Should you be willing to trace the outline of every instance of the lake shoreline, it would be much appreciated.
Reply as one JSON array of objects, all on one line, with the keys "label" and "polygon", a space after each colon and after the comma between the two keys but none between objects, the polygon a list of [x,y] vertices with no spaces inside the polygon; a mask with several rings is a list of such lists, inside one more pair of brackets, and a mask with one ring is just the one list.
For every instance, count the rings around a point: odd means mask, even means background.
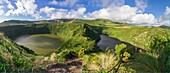
[{"label": "lake shoreline", "polygon": [[32,50],[37,54],[48,54],[52,52],[55,52],[57,48],[59,48],[62,44],[64,41],[60,36],[49,34],[35,34],[37,35],[22,36],[17,39],[17,41],[14,41],[19,45],[21,45],[30,49],[31,50]]}]

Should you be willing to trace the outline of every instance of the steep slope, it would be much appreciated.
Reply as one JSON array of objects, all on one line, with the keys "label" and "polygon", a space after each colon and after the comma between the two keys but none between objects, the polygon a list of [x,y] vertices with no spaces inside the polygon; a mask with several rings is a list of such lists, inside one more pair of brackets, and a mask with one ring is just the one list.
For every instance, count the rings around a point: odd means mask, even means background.
[{"label": "steep slope", "polygon": [[103,33],[108,34],[109,36],[117,38],[123,41],[129,42],[130,43],[136,46],[140,47],[144,49],[151,49],[149,48],[150,40],[152,39],[149,39],[153,36],[160,35],[166,36],[170,38],[170,30],[168,29],[161,28],[159,27],[143,26],[130,26],[116,27],[110,26],[112,27],[105,27],[107,28],[103,29]]},{"label": "steep slope", "polygon": [[18,71],[24,71],[22,70],[26,71],[30,71],[32,69],[33,65],[32,61],[30,61],[32,55],[33,56],[34,56],[34,52],[26,48],[24,48],[26,49],[22,48],[16,44],[15,44],[10,40],[2,34],[0,36],[0,69],[1,73],[3,71],[8,71],[6,72],[11,71],[15,71],[13,72]]}]

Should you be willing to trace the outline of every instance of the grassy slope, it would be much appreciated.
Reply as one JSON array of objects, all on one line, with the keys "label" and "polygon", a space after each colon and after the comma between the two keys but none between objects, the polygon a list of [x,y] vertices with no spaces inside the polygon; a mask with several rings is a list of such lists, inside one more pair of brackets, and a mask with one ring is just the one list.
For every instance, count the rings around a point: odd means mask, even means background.
[{"label": "grassy slope", "polygon": [[[73,56],[79,56],[93,52],[99,49],[97,47],[95,42],[96,42],[100,39],[99,35],[102,33],[104,34],[108,34],[109,36],[117,38],[123,41],[128,42],[139,47],[145,48],[148,49],[148,45],[150,36],[158,34],[163,35],[169,36],[170,34],[169,32],[170,30],[157,27],[150,27],[136,26],[132,26],[125,23],[113,22],[106,20],[99,19],[97,20],[84,20],[75,19],[64,22],[52,24],[52,23],[37,25],[27,25],[17,26],[1,27],[0,30],[1,31],[5,32],[6,35],[11,38],[16,37],[19,35],[30,34],[54,34],[60,36],[64,38],[65,42],[56,52],[61,54],[59,55],[63,56],[67,56],[68,58],[68,55]],[[45,57],[43,56],[37,56],[27,53],[24,49],[10,41],[10,40],[2,35],[1,34],[0,49],[0,55],[1,59],[0,60],[2,64],[0,64],[0,68],[2,72],[6,69],[19,70],[26,70],[36,65],[41,65],[39,64],[34,64],[36,63],[40,63],[38,59],[43,58]],[[18,65],[21,66],[16,69],[14,68]]]},{"label": "grassy slope", "polygon": [[[93,51],[94,47],[96,47],[95,41],[97,40],[95,36],[88,35],[87,31],[88,32],[90,32],[93,34],[98,34],[98,29],[94,30],[93,30],[91,26],[86,25],[82,24],[79,25],[75,24],[68,22],[70,23],[65,23],[49,25],[50,24],[32,25],[23,25],[0,27],[1,28],[0,31],[3,32],[4,32],[4,34],[13,39],[14,39],[19,36],[29,34],[43,34],[41,33],[50,34],[54,34],[60,36],[66,41],[57,51],[57,53],[64,53],[60,56],[66,55],[79,56],[85,53],[89,53],[89,51]],[[21,47],[17,45],[8,39],[7,38],[3,38],[5,39],[1,40],[1,45],[0,45],[2,49],[0,49],[1,53],[0,55],[2,64],[0,64],[0,71],[7,71],[5,70],[12,71],[29,71],[35,68],[36,69],[43,68],[40,66],[42,66],[46,65],[42,63],[43,58],[46,58],[43,56],[38,56],[27,53],[24,49],[24,47]],[[75,52],[75,54],[70,54],[70,52]],[[96,40],[90,38],[92,37],[96,39]],[[28,49],[26,50],[30,52],[31,53],[33,53],[28,50]],[[97,37],[99,40],[99,35]],[[6,42],[6,41],[10,41],[11,42]],[[2,37],[4,37],[3,34]],[[87,29],[89,30],[86,30]],[[11,67],[13,68],[10,68]]]},{"label": "grassy slope", "polygon": [[134,26],[130,24],[125,23],[113,22],[109,20],[103,19],[104,20],[100,19],[96,19],[98,20],[76,20],[73,22],[78,23],[78,22],[81,23],[86,23],[90,25],[100,27],[98,26],[102,27],[102,32],[103,34],[107,34],[111,37],[114,37],[126,42],[130,43],[134,45],[142,48],[149,49],[150,37],[156,35],[162,35],[166,36],[170,38],[170,30],[166,28],[160,27],[144,26]]},{"label": "grassy slope", "polygon": [[7,38],[2,34],[1,36],[0,34],[1,39],[0,37],[0,71],[18,71],[16,70],[20,71],[24,70],[26,71],[32,69],[33,65],[33,64],[30,60],[33,55],[34,54],[28,54],[28,51],[25,50],[19,46],[15,44]]},{"label": "grassy slope", "polygon": [[11,40],[2,34],[0,36],[0,72],[8,72],[6,73],[11,72],[44,72],[46,67],[49,63],[53,62],[53,56],[51,59],[51,55],[47,56],[41,55],[37,55],[31,50],[29,50],[29,49],[22,46],[20,46],[11,41]]},{"label": "grassy slope", "polygon": [[113,37],[120,39],[120,40],[128,42],[134,45],[142,48],[149,49],[150,37],[156,35],[161,35],[168,36],[170,39],[169,35],[170,37],[170,30],[161,28],[160,27],[156,27],[144,26],[146,27],[142,26],[127,26],[125,27],[106,27],[103,31],[103,33],[109,34],[112,38]]},{"label": "grassy slope", "polygon": [[[65,56],[65,57],[69,55],[69,57],[73,56],[77,57],[84,54],[85,52],[88,53],[91,51],[94,51],[100,49],[96,46],[95,41],[96,41],[100,39],[99,35],[100,31],[99,30],[101,29],[94,29],[96,28],[83,23],[78,24],[67,22],[69,23],[65,23],[56,25],[51,25],[47,26],[49,27],[51,31],[49,31],[53,34],[63,37],[65,40],[65,41],[61,47],[57,50],[57,53],[61,53],[61,55]],[[95,34],[97,35],[94,35]]]}]

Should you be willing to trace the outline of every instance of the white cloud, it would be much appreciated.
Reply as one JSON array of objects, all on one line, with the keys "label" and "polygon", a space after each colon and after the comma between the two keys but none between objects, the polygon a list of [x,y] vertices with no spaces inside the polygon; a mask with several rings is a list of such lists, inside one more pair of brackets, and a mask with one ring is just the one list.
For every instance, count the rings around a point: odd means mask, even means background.
[{"label": "white cloud", "polygon": [[99,18],[103,18],[108,19],[115,21],[118,21],[131,23],[138,24],[153,24],[155,22],[155,18],[154,15],[150,14],[141,14],[143,13],[137,14],[138,8],[136,7],[130,7],[129,5],[125,5],[123,6],[117,7],[113,6],[107,7],[109,8],[104,8],[97,11],[95,11],[91,13],[90,13],[86,16],[93,19]]},{"label": "white cloud", "polygon": [[[4,8],[0,8],[0,14],[5,13],[6,16],[14,15],[18,15],[31,16],[36,19],[43,18],[52,19],[69,18],[87,19],[95,19],[100,18],[109,19],[115,21],[126,22],[136,24],[153,24],[157,21],[156,20],[153,14],[149,14],[145,13],[145,15],[143,12],[147,6],[147,0],[135,0],[136,4],[136,7],[132,7],[128,5],[125,5],[124,0],[89,0],[87,1],[92,2],[96,1],[97,5],[100,5],[101,3],[101,9],[88,13],[84,13],[86,12],[86,8],[82,6],[81,6],[77,9],[73,9],[69,10],[67,9],[63,9],[46,6],[43,8],[39,8],[41,9],[37,10],[38,6],[39,5],[35,4],[35,0],[16,0],[14,4],[15,4],[15,8],[8,0],[0,0],[7,4],[6,8],[7,7],[9,9],[6,13],[2,11],[3,9]],[[62,6],[69,6],[71,7],[75,5],[78,5],[78,0],[66,0],[62,1],[52,0],[50,3],[50,4]],[[170,17],[170,9],[168,6],[167,9],[164,17],[163,15],[160,19],[161,23],[165,18],[169,18],[167,17],[166,16],[169,15]],[[42,17],[41,15],[45,15],[44,14],[46,15]],[[140,11],[142,12],[139,12]]]},{"label": "white cloud", "polygon": [[166,25],[170,26],[170,8],[168,7],[166,7],[166,9],[163,15],[161,16],[160,17],[157,23],[157,24]]},{"label": "white cloud", "polygon": [[40,9],[40,13],[44,13],[49,17],[50,17],[52,13],[57,9],[53,8],[50,8],[47,6],[45,7]]},{"label": "white cloud", "polygon": [[3,7],[4,9],[4,6],[0,6],[0,14],[1,16],[4,12]]},{"label": "white cloud", "polygon": [[8,10],[5,15],[6,16],[10,16],[11,14],[12,12],[13,14],[13,9],[9,10]]},{"label": "white cloud", "polygon": [[140,10],[137,12],[141,13],[145,11],[145,8],[147,8],[147,1],[149,0],[135,0],[136,3],[136,7]]},{"label": "white cloud", "polygon": [[150,14],[137,14],[133,17],[132,18],[132,22],[130,23],[141,24],[154,24],[156,20],[155,19],[154,15]]},{"label": "white cloud", "polygon": [[117,21],[126,21],[130,19],[131,17],[135,15],[135,11],[137,10],[135,7],[131,8],[130,6],[126,5],[119,7],[115,7],[109,6],[111,7],[101,9],[97,11],[95,11],[91,13],[88,14],[88,16],[90,16],[92,18],[103,18],[112,20]]},{"label": "white cloud", "polygon": [[13,9],[14,7],[11,3],[10,1],[6,0],[5,1],[7,4],[9,9]]},{"label": "white cloud", "polygon": [[15,3],[15,4],[17,8],[16,9],[9,5],[8,4],[8,8],[10,8],[10,9],[6,14],[6,16],[8,16],[12,14],[15,15],[26,15],[24,16],[30,15],[35,18],[37,19],[42,17],[38,14],[38,11],[36,11],[38,5],[36,3],[35,5],[35,0],[17,0]]},{"label": "white cloud", "polygon": [[170,14],[170,8],[168,7],[166,7],[166,12],[165,13],[166,15]]},{"label": "white cloud", "polygon": [[50,2],[48,3],[54,5],[65,6],[63,7],[67,6],[71,6],[71,7],[75,5],[77,1],[78,3],[78,0],[69,0],[61,1],[53,0]]},{"label": "white cloud", "polygon": [[[147,1],[149,0],[135,0],[136,4],[136,7],[132,7],[128,5],[125,5],[125,1],[123,0],[88,0],[89,4],[94,4],[94,3],[98,6],[102,7],[102,9],[97,10],[90,13],[84,14],[86,10],[86,8],[82,7],[77,10],[73,10],[73,9],[69,11],[65,9],[64,11],[58,11],[54,8],[52,8],[46,7],[40,11],[46,13],[48,17],[52,19],[61,18],[72,18],[95,19],[100,18],[109,19],[115,21],[126,22],[136,24],[153,24],[157,21],[156,20],[153,14],[151,14],[143,13],[147,7]],[[76,0],[72,0],[58,1],[54,0],[49,3],[51,4],[63,6],[69,6],[75,5],[77,1]],[[70,2],[70,5],[69,4]]]},{"label": "white cloud", "polygon": [[86,8],[82,7],[76,10],[73,9],[69,11],[70,10],[64,9],[58,9],[46,6],[46,7],[40,9],[41,14],[42,13],[45,13],[46,14],[48,18],[53,19],[67,18],[71,18],[88,19],[95,19],[100,18],[109,19],[115,21],[126,22],[136,24],[154,24],[156,20],[154,16],[155,15],[144,13],[146,14],[140,13],[138,13],[138,8],[136,7],[131,7],[128,5],[126,5],[120,6],[111,5],[107,7],[99,10],[97,10],[93,12],[85,14],[86,10]]},{"label": "white cloud", "polygon": [[15,8],[14,7],[9,0],[0,0],[0,4],[7,4],[7,8],[11,9]]},{"label": "white cloud", "polygon": [[67,18],[78,18],[82,19],[85,14],[84,13],[86,10],[86,8],[80,8],[76,10],[73,10],[73,9],[69,11],[65,9],[59,9],[51,8],[47,6],[48,7],[41,8],[40,11],[41,12],[46,14],[48,18],[49,16],[50,19],[54,19]]},{"label": "white cloud", "polygon": [[[52,19],[68,18],[72,18],[87,19],[95,19],[100,18],[109,19],[113,21],[128,22],[128,23],[139,24],[153,24],[157,21],[156,20],[153,14],[149,14],[141,12],[139,14],[139,10],[140,10],[144,11],[147,6],[147,1],[145,0],[136,0],[136,7],[132,7],[128,5],[124,5],[124,0],[95,0],[96,2],[94,3],[100,4],[104,7],[103,8],[89,13],[86,13],[85,15],[86,9],[85,7],[81,7],[76,10],[77,9],[66,10],[68,9],[58,9],[51,7],[46,6],[46,7],[40,9],[40,13],[45,13],[47,18]],[[60,1],[53,0],[53,1],[49,3],[51,4],[64,6],[68,6],[69,4],[68,4],[70,0]],[[74,5],[76,2],[76,0],[75,1],[73,0],[73,4],[72,2],[71,5]],[[90,2],[95,2],[91,0],[90,0]]]}]

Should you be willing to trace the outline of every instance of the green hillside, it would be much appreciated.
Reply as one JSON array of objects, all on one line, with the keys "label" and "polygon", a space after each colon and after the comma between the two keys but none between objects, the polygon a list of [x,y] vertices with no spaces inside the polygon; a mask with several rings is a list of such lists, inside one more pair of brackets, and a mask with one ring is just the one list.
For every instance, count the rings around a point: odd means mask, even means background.
[{"label": "green hillside", "polygon": [[0,44],[0,70],[1,72],[5,72],[14,71],[14,72],[21,71],[30,71],[32,70],[34,66],[33,67],[34,63],[30,60],[33,59],[35,55],[34,52],[26,48],[19,46],[6,37],[2,34],[1,33]]},{"label": "green hillside", "polygon": [[[86,72],[142,72],[135,68],[144,68],[143,72],[164,72],[169,71],[169,64],[163,64],[165,63],[169,63],[169,48],[170,30],[166,28],[161,27],[141,26],[137,26],[130,24],[125,23],[115,22],[105,19],[88,20],[74,19],[57,19],[59,20],[29,21],[8,21],[1,23],[0,32],[1,32],[0,39],[0,72],[35,72],[48,71],[48,66],[55,63],[65,65],[69,64],[68,60],[81,59],[81,65],[81,70]],[[64,41],[61,46],[51,53],[42,55],[34,53],[35,52],[21,45],[16,44],[14,41],[19,37],[25,35],[33,35],[36,34],[52,34],[61,37]],[[100,34],[108,35],[110,38],[114,38],[123,43],[117,44],[115,48],[111,49],[112,50],[107,49],[103,51],[96,45],[101,39]],[[152,66],[157,70],[146,68],[153,65],[156,64],[157,66]],[[162,64],[167,69],[162,69],[157,67]],[[135,67],[138,66],[137,61],[139,61],[140,67]],[[149,61],[148,67],[146,60]],[[144,58],[148,58],[143,62]],[[152,59],[150,60],[150,58],[154,58]],[[23,24],[25,25],[18,25]],[[151,61],[156,61],[156,62]]]},{"label": "green hillside", "polygon": [[[63,37],[65,41],[61,47],[56,50],[56,53],[60,54],[62,54],[57,57],[60,58],[55,61],[64,61],[67,57],[67,55],[70,55],[70,59],[72,57],[77,57],[82,55],[86,52],[88,53],[96,51],[100,49],[96,46],[95,41],[99,40],[99,32],[95,32],[101,30],[97,28],[95,28],[93,31],[92,26],[81,24],[79,25],[71,23],[62,23],[60,24],[55,25],[47,24],[37,24],[21,25],[17,25],[0,27],[0,31],[9,37],[10,39],[5,38],[4,39],[8,41],[12,39],[11,42],[9,43],[8,43],[3,40],[1,40],[2,44],[2,52],[4,49],[8,49],[10,55],[8,56],[10,57],[14,57],[18,63],[21,63],[21,68],[19,67],[12,69],[14,69],[9,71],[36,71],[44,68],[46,64],[33,64],[39,61],[41,62],[45,58],[50,56],[50,54],[49,54],[45,56],[38,55],[38,56],[34,54],[34,52],[25,47],[21,46],[18,45],[13,42],[12,41],[13,40],[15,40],[17,37],[28,34],[54,34]],[[3,52],[1,56],[2,58],[2,66],[0,65],[2,67],[3,67],[1,71],[8,71],[8,67],[9,68],[14,64],[8,63],[14,60],[12,59],[8,62],[5,58],[7,57],[6,54],[8,55],[8,52]],[[94,36],[88,34],[87,32],[94,34],[98,34]],[[10,65],[6,65],[4,64],[8,64]],[[15,60],[14,62],[11,63],[15,63]],[[83,50],[83,52],[80,51]],[[4,68],[4,65],[6,66]],[[4,36],[3,34],[2,37]],[[76,52],[79,51],[81,52]],[[71,54],[74,53],[76,54]],[[28,66],[26,65],[29,64]],[[35,65],[36,65],[38,66],[34,66]],[[5,47],[4,45],[5,43]],[[26,51],[24,50],[26,49]],[[16,53],[15,51],[16,49]],[[14,55],[13,53],[14,51]],[[3,55],[4,53],[5,55]],[[35,67],[35,69],[33,68]],[[27,68],[28,67],[30,68]]]},{"label": "green hillside", "polygon": [[149,44],[152,36],[160,35],[167,36],[169,39],[170,37],[169,38],[170,34],[170,32],[169,34],[170,30],[168,29],[166,29],[158,27],[144,26],[124,26],[122,27],[107,27],[102,31],[104,32],[102,33],[109,34],[109,36],[118,38],[119,39],[123,41],[129,42],[130,43],[136,46],[140,47],[144,49],[149,49]]}]

